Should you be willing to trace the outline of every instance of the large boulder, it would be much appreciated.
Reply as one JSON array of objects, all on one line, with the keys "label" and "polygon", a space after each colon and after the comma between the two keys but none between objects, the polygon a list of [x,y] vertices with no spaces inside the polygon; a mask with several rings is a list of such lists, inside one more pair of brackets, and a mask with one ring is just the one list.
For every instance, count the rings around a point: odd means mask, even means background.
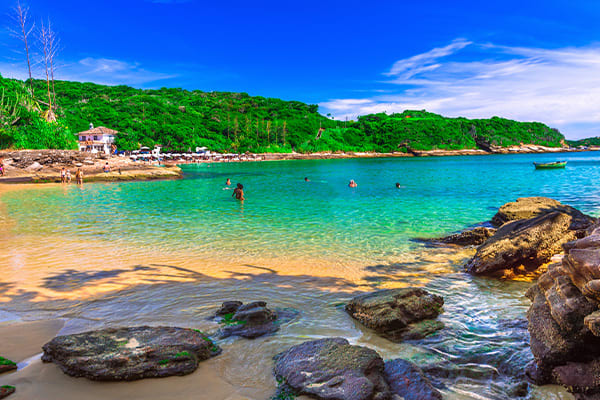
[{"label": "large boulder", "polygon": [[549,262],[554,255],[562,252],[562,245],[585,235],[585,230],[591,225],[592,221],[587,225],[575,220],[572,215],[558,211],[554,211],[529,219],[522,219],[506,223],[499,228],[494,235],[478,248],[476,254],[466,265],[467,272],[479,275],[500,275],[509,270],[527,273],[535,271],[544,264]]},{"label": "large boulder", "polygon": [[274,372],[277,378],[293,389],[298,394],[305,394],[319,399],[336,400],[387,400],[392,399],[390,389],[384,377],[384,362],[377,352],[366,347],[350,345],[346,339],[340,338],[330,338],[306,342],[294,346],[277,356]]},{"label": "large boulder", "polygon": [[[588,216],[582,213],[578,210],[568,205],[565,205],[554,199],[543,197],[528,197],[526,198],[519,198],[514,202],[510,202],[503,205],[492,219],[493,224],[500,226],[508,222],[525,219],[529,219],[554,212],[560,212],[571,216],[575,224],[577,224],[589,226],[590,223],[594,222],[594,218]],[[574,229],[586,229],[582,227]]]},{"label": "large boulder", "polygon": [[216,320],[222,324],[218,334],[220,338],[225,338],[231,336],[240,336],[248,339],[252,339],[278,331],[282,323],[292,320],[298,313],[292,310],[272,310],[266,307],[266,302],[262,301],[257,301],[245,304],[239,301],[227,301],[222,304],[221,308],[215,314]]},{"label": "large boulder", "polygon": [[382,336],[396,342],[404,340],[420,339],[442,328],[443,323],[434,319],[442,312],[444,301],[442,297],[430,293],[420,288],[402,288],[400,289],[388,289],[360,295],[352,299],[345,307],[346,311],[353,317]]},{"label": "large boulder", "polygon": [[[531,337],[530,344],[535,362],[528,370],[529,376],[538,384],[554,383],[562,385],[582,398],[593,398],[600,397],[600,328],[600,301],[597,283],[600,279],[600,242],[592,237],[588,237],[565,245],[566,254],[560,263],[551,264],[535,285],[526,293],[533,302],[528,312],[528,328]],[[591,235],[598,235],[597,231]]]},{"label": "large boulder", "polygon": [[67,375],[103,381],[128,381],[146,378],[188,374],[197,369],[199,362],[221,353],[221,349],[200,331],[174,327],[155,327],[143,326],[141,327],[107,329],[63,336],[58,336],[43,346],[43,362],[55,362]]}]

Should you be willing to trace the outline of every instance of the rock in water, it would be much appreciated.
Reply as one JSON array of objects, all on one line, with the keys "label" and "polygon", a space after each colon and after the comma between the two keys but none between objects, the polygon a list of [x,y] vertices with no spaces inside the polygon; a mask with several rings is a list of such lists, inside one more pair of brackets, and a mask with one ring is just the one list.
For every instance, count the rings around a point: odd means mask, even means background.
[{"label": "rock in water", "polygon": [[404,288],[400,289],[387,289],[361,295],[354,298],[346,306],[346,311],[353,317],[369,328],[392,341],[399,342],[403,340],[420,339],[442,328],[444,323],[433,320],[441,313],[444,302],[442,297],[432,294],[420,288]]},{"label": "rock in water", "polygon": [[56,363],[67,375],[105,381],[134,380],[153,377],[163,377],[175,375],[186,375],[197,369],[198,363],[220,353],[221,349],[200,331],[174,327],[141,327],[107,329],[57,337],[43,346],[43,361]]},{"label": "rock in water", "polygon": [[478,275],[500,275],[509,270],[519,271],[524,267],[524,272],[533,272],[542,265],[549,262],[554,255],[562,252],[562,245],[585,235],[585,230],[591,225],[591,221],[586,225],[580,221],[576,221],[571,214],[555,211],[529,219],[523,219],[507,223],[501,226],[491,238],[478,248],[476,254],[466,265],[467,272]]},{"label": "rock in water", "polygon": [[529,197],[527,198],[519,198],[514,202],[510,202],[503,205],[492,219],[493,224],[500,226],[508,222],[525,219],[529,219],[554,212],[560,212],[571,216],[575,224],[583,226],[575,229],[583,229],[593,223],[595,219],[584,214],[571,206],[565,205],[554,199],[543,197]]},{"label": "rock in water", "polygon": [[529,376],[538,384],[556,383],[564,386],[580,398],[600,398],[600,314],[598,310],[600,303],[598,288],[595,283],[600,279],[600,242],[592,237],[600,234],[600,230],[595,230],[591,236],[565,245],[565,249],[568,253],[561,262],[550,266],[547,272],[540,277],[536,285],[529,289],[526,295],[533,301],[528,313],[528,328],[531,337],[530,344],[535,361],[534,365],[528,369]]},{"label": "rock in water", "polygon": [[277,357],[274,371],[276,376],[298,393],[312,396],[318,399],[335,400],[391,400],[391,393],[383,375],[384,371],[384,363],[378,353],[366,347],[350,345],[346,339],[340,338],[329,338],[306,342],[292,347]]},{"label": "rock in water", "polygon": [[431,239],[425,239],[426,242],[446,244],[452,244],[460,246],[477,246],[482,244],[496,232],[495,229],[483,227],[478,227],[441,238]]},{"label": "rock in water", "polygon": [[430,382],[425,376],[420,368],[411,362],[401,359],[397,359],[386,362],[384,371],[386,380],[390,386],[392,392],[400,396],[405,400],[441,400],[442,396],[440,392],[432,386]]},{"label": "rock in water", "polygon": [[15,387],[6,385],[2,386],[0,386],[0,399],[3,399],[7,397],[15,392]]},{"label": "rock in water", "polygon": [[251,339],[278,331],[281,323],[289,321],[295,317],[298,313],[288,310],[281,310],[273,311],[266,307],[266,302],[262,301],[258,301],[245,304],[239,301],[227,301],[222,304],[221,308],[217,311],[216,316],[222,325],[219,331],[219,338],[225,338],[231,336],[238,336]]}]

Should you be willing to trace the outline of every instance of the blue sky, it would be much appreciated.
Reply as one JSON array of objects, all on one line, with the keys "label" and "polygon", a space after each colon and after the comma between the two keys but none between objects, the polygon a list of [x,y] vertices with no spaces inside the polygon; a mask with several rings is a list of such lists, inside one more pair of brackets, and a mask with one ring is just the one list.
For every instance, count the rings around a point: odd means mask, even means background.
[{"label": "blue sky", "polygon": [[[341,119],[371,112],[393,112],[411,108],[424,109],[450,116],[489,117],[496,115],[521,120],[538,120],[558,128],[569,138],[575,138],[600,135],[600,4],[596,1],[453,1],[306,1],[302,2],[165,0],[103,1],[87,2],[68,0],[28,0],[32,19],[50,18],[61,39],[60,67],[57,78],[111,84],[126,84],[140,88],[177,87],[210,91],[242,91],[251,94],[319,104],[321,112]],[[3,16],[0,28],[0,73],[4,76],[24,78],[25,74],[19,44],[8,32],[12,0],[0,0],[0,12]]]}]

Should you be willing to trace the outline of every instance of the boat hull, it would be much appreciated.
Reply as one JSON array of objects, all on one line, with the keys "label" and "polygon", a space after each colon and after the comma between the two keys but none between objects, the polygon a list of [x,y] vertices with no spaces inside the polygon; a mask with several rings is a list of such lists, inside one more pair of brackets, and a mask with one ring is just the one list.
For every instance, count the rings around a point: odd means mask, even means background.
[{"label": "boat hull", "polygon": [[551,163],[534,163],[535,168],[538,169],[558,169],[565,168],[567,163],[568,162],[555,162]]}]

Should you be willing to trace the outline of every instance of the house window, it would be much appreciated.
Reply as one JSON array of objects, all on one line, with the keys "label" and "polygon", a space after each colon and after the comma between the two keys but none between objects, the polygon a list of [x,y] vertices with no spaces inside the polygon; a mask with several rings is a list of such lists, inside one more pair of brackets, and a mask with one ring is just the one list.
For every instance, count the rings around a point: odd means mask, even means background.
[{"label": "house window", "polygon": [[94,136],[94,140],[98,140],[98,137],[96,136]]},{"label": "house window", "polygon": [[81,136],[80,139],[80,141],[85,141],[85,136]]}]

